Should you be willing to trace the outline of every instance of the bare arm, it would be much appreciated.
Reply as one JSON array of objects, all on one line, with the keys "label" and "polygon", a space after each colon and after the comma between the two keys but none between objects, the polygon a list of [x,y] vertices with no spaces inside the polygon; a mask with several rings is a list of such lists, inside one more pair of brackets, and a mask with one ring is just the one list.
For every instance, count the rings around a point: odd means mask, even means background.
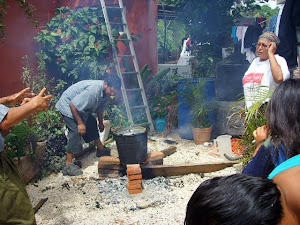
[{"label": "bare arm", "polygon": [[7,114],[0,124],[0,129],[6,130],[22,121],[27,118],[34,113],[38,111],[40,111],[47,110],[48,106],[48,102],[52,97],[51,95],[43,96],[46,90],[44,87],[38,95],[32,98],[29,102],[18,107],[14,107],[10,108]]},{"label": "bare arm", "polygon": [[97,115],[99,124],[98,125],[100,131],[101,133],[104,129],[103,118],[103,110],[102,109],[98,109],[97,111]]},{"label": "bare arm", "polygon": [[74,103],[70,103],[69,105],[72,113],[74,117],[77,122],[78,126],[78,132],[82,135],[84,135],[86,132],[86,127],[81,118],[78,111],[74,105],[72,104]]},{"label": "bare arm", "polygon": [[281,67],[278,63],[275,57],[276,48],[277,48],[275,43],[273,42],[271,42],[268,50],[268,54],[270,63],[270,66],[273,78],[275,82],[276,83],[278,84],[282,82],[283,80],[283,75]]},{"label": "bare arm", "polygon": [[35,96],[35,94],[33,93],[29,93],[30,88],[26,88],[21,91],[12,95],[5,97],[0,98],[0,104],[6,105],[10,105],[21,104],[25,98],[31,98]]}]

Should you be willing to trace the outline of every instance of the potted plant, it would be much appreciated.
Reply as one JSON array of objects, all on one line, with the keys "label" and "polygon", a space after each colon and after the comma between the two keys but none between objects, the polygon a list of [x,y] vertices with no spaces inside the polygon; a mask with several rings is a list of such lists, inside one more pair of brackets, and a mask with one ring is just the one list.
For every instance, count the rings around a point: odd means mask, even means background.
[{"label": "potted plant", "polygon": [[162,132],[165,130],[167,121],[167,117],[169,113],[171,105],[170,104],[170,96],[166,95],[160,95],[156,94],[150,101],[150,111],[153,118],[155,118],[156,124],[156,130]]},{"label": "potted plant", "polygon": [[190,123],[191,123],[193,134],[195,144],[201,144],[211,139],[212,125],[212,121],[210,117],[211,113],[215,110],[216,106],[216,102],[207,98],[206,81],[200,78],[199,82],[191,82],[187,83],[186,89],[182,92],[182,98],[179,104],[186,104],[189,108],[189,112],[191,119]]}]

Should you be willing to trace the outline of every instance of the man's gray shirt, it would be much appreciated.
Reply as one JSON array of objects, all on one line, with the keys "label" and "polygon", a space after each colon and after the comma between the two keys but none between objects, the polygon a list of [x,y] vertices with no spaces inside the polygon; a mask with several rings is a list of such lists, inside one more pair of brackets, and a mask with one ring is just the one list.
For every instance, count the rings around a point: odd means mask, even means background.
[{"label": "man's gray shirt", "polygon": [[65,116],[70,118],[74,118],[69,104],[71,103],[75,106],[84,122],[90,114],[95,113],[99,109],[105,109],[108,102],[108,97],[104,97],[103,89],[104,87],[104,80],[84,80],[78,82],[74,84],[64,91],[58,102],[56,103],[55,107]]},{"label": "man's gray shirt", "polygon": [[[9,108],[1,104],[0,105],[0,124],[4,118],[7,114],[9,110]],[[0,132],[0,151],[1,153],[4,149],[4,139],[1,134]]]},{"label": "man's gray shirt", "polygon": [[104,82],[103,80],[84,80],[76,83],[71,86],[66,90],[65,90],[55,106],[63,115],[70,118],[74,118],[70,107],[70,102],[74,105],[77,110],[82,118],[84,122],[90,114],[95,113],[99,109],[105,109],[108,101],[108,98],[104,96],[103,90]]}]

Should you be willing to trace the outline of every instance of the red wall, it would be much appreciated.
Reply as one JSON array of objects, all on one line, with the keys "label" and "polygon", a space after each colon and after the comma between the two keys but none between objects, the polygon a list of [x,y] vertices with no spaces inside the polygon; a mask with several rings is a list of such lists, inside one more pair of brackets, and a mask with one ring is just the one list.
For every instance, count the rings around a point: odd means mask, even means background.
[{"label": "red wall", "polygon": [[129,28],[132,33],[140,33],[142,36],[142,38],[139,38],[137,43],[134,43],[136,55],[138,60],[139,66],[141,69],[147,63],[154,73],[157,73],[158,60],[157,39],[157,3],[152,0],[124,0],[124,4],[127,10],[127,17]]},{"label": "red wall", "polygon": [[[4,21],[7,26],[7,36],[4,42],[0,44],[0,67],[1,69],[0,96],[5,96],[14,93],[22,88],[22,83],[20,79],[23,71],[22,67],[23,65],[22,57],[26,55],[34,57],[35,51],[35,43],[32,38],[36,35],[36,30],[33,23],[28,20],[24,14],[24,10],[20,8],[18,2],[10,0],[8,3],[7,15],[4,16]],[[36,16],[38,20],[42,22],[46,22],[48,18],[47,11],[48,13],[48,5],[47,1],[35,0],[27,1],[35,5],[39,12]]]},{"label": "red wall", "polygon": [[[23,64],[22,57],[27,55],[34,59],[36,48],[35,42],[33,39],[36,33],[34,25],[26,17],[23,10],[19,7],[17,2],[10,0],[9,3],[8,13],[5,17],[5,23],[7,26],[7,31],[8,35],[4,43],[0,43],[0,65],[1,71],[0,96],[5,96],[19,91],[22,87],[21,77],[23,70],[22,68]],[[140,33],[142,36],[135,45],[135,49],[140,68],[144,66],[147,62],[155,74],[157,71],[157,66],[158,62],[157,57],[156,23],[157,13],[157,4],[152,0],[124,0],[124,4],[127,9],[127,15],[130,31],[134,33]],[[53,7],[60,6],[52,0],[29,0],[28,2],[33,4],[38,9],[35,13],[36,17],[42,26],[51,18],[51,14],[53,14]],[[87,2],[92,5],[100,2],[101,1],[73,0],[60,0],[60,5],[79,6]]]}]

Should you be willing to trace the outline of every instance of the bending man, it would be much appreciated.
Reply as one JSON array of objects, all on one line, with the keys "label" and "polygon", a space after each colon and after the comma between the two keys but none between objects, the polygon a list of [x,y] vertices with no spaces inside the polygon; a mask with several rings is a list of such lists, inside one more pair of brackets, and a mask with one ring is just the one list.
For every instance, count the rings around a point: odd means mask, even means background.
[{"label": "bending man", "polygon": [[75,176],[80,175],[83,173],[78,166],[72,162],[75,153],[81,151],[82,149],[81,137],[87,142],[95,141],[97,148],[97,157],[108,155],[110,155],[110,150],[101,143],[97,126],[97,122],[95,118],[92,114],[97,112],[99,130],[102,132],[104,130],[103,119],[103,111],[107,106],[109,97],[114,96],[116,91],[121,90],[121,82],[119,76],[112,74],[107,76],[104,80],[85,80],[77,82],[64,91],[61,97],[55,107],[62,113],[66,126],[69,131],[68,135],[67,154],[66,164],[62,170],[63,175]]}]

